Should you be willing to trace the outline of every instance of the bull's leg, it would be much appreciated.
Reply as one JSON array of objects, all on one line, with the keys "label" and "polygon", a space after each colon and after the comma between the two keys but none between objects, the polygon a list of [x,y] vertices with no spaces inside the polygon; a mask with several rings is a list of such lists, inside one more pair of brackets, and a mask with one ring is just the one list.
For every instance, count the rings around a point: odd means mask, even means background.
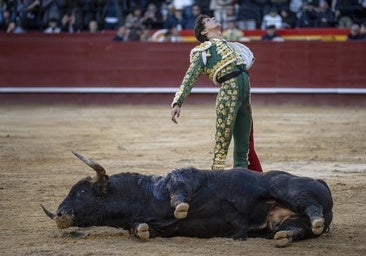
[{"label": "bull's leg", "polygon": [[294,235],[298,232],[295,230],[282,230],[277,232],[276,232],[273,239],[276,241],[275,246],[278,247],[284,247],[286,246],[293,241],[293,239]]},{"label": "bull's leg", "polygon": [[243,225],[239,228],[238,228],[236,232],[232,237],[234,240],[246,240],[248,237],[248,226],[249,225],[245,224]]},{"label": "bull's leg", "polygon": [[132,227],[130,231],[130,234],[132,234],[136,236],[141,239],[145,240],[149,238],[150,237],[149,226],[147,223],[135,223]]},{"label": "bull's leg", "polygon": [[189,204],[185,202],[185,197],[181,194],[177,192],[172,193],[171,191],[170,200],[171,207],[175,209],[174,212],[174,214],[175,218],[180,219],[186,218],[188,214],[189,206]]},{"label": "bull's leg", "polygon": [[323,207],[310,197],[303,196],[296,199],[295,204],[293,204],[293,207],[299,211],[302,214],[306,215],[309,219],[311,224],[312,230],[312,232],[316,235],[318,235],[322,233],[324,229],[324,224],[325,222],[323,214]]},{"label": "bull's leg", "polygon": [[230,214],[226,214],[225,218],[228,223],[230,223],[234,232],[233,236],[231,237],[235,240],[246,240],[248,236],[249,225],[248,224],[248,218],[245,216],[241,214],[236,213],[232,213]]},{"label": "bull's leg", "polygon": [[294,241],[300,240],[308,238],[316,237],[312,230],[312,226],[309,220],[306,216],[298,216],[285,220],[276,230],[273,238],[276,242],[276,247],[283,247]]},{"label": "bull's leg", "polygon": [[171,172],[167,175],[165,179],[166,188],[169,193],[171,207],[174,208],[174,214],[175,218],[180,219],[186,218],[190,207],[189,203],[190,203],[194,194],[199,194],[199,190],[203,188],[202,182],[208,177],[205,177],[206,173],[205,172],[201,173],[201,172],[193,168],[188,168],[184,169],[177,169]]},{"label": "bull's leg", "polygon": [[237,232],[231,237],[235,240],[246,240],[248,237],[248,227],[243,227],[239,229],[238,232]]},{"label": "bull's leg", "polygon": [[180,219],[186,218],[188,214],[189,206],[187,202],[187,195],[189,195],[187,187],[183,179],[179,174],[180,173],[171,173],[169,177],[169,181],[167,187],[168,192],[169,190],[170,198],[170,203],[172,208],[174,208],[174,214],[175,218]]},{"label": "bull's leg", "polygon": [[187,203],[179,203],[175,208],[174,214],[175,218],[180,219],[182,219],[187,217],[189,208],[189,204]]},{"label": "bull's leg", "polygon": [[307,207],[304,212],[309,217],[311,225],[312,232],[316,235],[317,235],[321,234],[324,230],[324,223],[325,221],[322,213],[324,208],[319,205],[311,205]]}]

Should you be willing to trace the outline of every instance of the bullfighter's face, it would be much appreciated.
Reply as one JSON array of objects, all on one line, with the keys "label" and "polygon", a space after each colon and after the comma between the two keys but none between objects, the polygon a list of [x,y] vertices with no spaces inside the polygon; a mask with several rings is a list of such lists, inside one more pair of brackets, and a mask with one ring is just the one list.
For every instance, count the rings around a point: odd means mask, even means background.
[{"label": "bullfighter's face", "polygon": [[202,21],[205,28],[201,33],[203,34],[201,35],[205,35],[210,31],[221,30],[221,25],[220,23],[216,21],[215,17],[206,17],[208,18],[204,18],[203,21]]}]

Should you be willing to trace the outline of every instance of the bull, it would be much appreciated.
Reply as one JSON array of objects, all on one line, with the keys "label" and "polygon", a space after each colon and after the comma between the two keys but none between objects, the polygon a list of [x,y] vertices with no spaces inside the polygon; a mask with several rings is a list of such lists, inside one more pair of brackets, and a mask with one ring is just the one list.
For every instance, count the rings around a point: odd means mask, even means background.
[{"label": "bull", "polygon": [[55,214],[49,211],[41,204],[42,208],[47,215],[56,222],[58,228],[63,229],[71,227],[108,226],[122,228],[142,239],[157,237],[163,237],[184,236],[206,238],[217,237],[232,237],[233,239],[244,240],[248,237],[264,237],[273,238],[276,242],[276,246],[283,247],[294,241],[316,237],[329,230],[333,215],[332,211],[333,203],[330,189],[323,180],[297,176],[281,171],[271,171],[263,173],[254,172],[246,169],[235,169],[224,171],[212,171],[189,168],[176,169],[162,176],[144,175],[137,173],[122,173],[108,176],[104,167],[92,160],[80,154],[72,152],[82,161],[95,170],[96,176],[82,179],[72,187],[68,195],[59,206]]}]

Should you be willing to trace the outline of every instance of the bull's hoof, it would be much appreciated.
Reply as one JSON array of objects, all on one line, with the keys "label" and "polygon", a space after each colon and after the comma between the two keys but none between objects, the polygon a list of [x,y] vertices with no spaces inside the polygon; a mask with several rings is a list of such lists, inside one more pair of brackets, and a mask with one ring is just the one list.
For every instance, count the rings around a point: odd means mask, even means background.
[{"label": "bull's hoof", "polygon": [[149,238],[150,237],[149,228],[148,224],[144,223],[141,223],[137,225],[135,229],[135,235],[139,238],[145,240]]},{"label": "bull's hoof", "polygon": [[316,235],[319,235],[323,232],[324,228],[324,218],[315,218],[317,219],[313,219],[311,223],[312,228],[312,232]]},{"label": "bull's hoof", "polygon": [[188,214],[189,206],[189,204],[185,203],[181,203],[177,205],[175,209],[174,214],[175,218],[180,219],[186,218]]},{"label": "bull's hoof", "polygon": [[291,243],[292,242],[292,238],[291,233],[290,231],[282,230],[284,231],[280,231],[276,232],[274,236],[275,244],[276,247],[284,247]]}]

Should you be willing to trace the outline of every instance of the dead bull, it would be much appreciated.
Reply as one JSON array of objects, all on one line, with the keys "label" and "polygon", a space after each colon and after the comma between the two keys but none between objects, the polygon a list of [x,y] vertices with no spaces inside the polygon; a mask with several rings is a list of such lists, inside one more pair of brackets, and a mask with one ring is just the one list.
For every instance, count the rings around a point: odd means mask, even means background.
[{"label": "dead bull", "polygon": [[293,241],[316,237],[328,230],[333,216],[332,211],[333,203],[331,193],[325,181],[304,177],[300,177],[281,171],[272,171],[263,173],[253,172],[249,170],[237,169],[225,171],[210,171],[191,168],[176,169],[163,176],[152,176],[135,173],[124,173],[108,176],[105,170],[101,165],[86,157],[74,152],[77,157],[96,171],[96,176],[84,178],[72,187],[68,195],[60,205],[55,215],[41,205],[45,213],[54,220],[61,230],[73,226],[81,227],[94,226],[107,226],[123,228],[143,239],[160,236],[164,237],[183,236],[207,238],[212,237],[230,237],[243,240],[249,237],[266,237],[275,238],[277,246],[284,246]]}]

